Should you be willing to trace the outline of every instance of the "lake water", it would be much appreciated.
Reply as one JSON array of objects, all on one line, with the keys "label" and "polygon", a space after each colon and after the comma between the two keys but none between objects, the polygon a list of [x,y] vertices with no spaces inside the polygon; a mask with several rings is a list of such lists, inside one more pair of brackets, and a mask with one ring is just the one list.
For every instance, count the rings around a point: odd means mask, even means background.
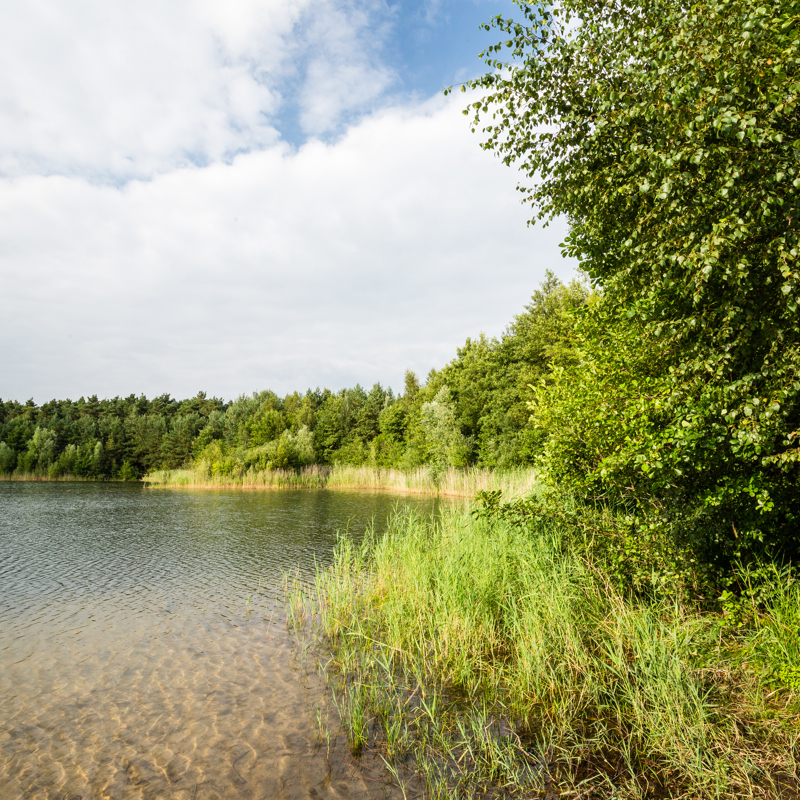
[{"label": "lake water", "polygon": [[409,503],[426,513],[435,513],[436,500],[372,493],[333,491],[190,491],[148,490],[129,484],[0,482],[0,799],[5,800],[139,800],[260,800],[268,798],[389,798],[402,796],[378,762],[352,760],[341,735],[331,746],[321,745],[313,719],[316,708],[330,707],[317,673],[307,670],[286,627],[280,588],[283,574],[298,569],[306,579],[329,560],[339,529],[359,537],[372,519],[380,530],[396,502]]}]

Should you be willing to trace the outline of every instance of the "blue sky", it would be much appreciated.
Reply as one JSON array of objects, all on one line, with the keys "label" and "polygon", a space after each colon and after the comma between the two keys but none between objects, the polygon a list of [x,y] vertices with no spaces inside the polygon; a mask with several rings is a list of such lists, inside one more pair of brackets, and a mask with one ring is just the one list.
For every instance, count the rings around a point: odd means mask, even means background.
[{"label": "blue sky", "polygon": [[[478,56],[488,45],[494,43],[496,34],[487,32],[480,27],[498,14],[512,16],[516,8],[511,0],[400,0],[392,3],[361,3],[361,7],[369,17],[370,25],[364,37],[366,46],[372,46],[374,59],[385,66],[389,74],[385,91],[368,104],[343,117],[326,135],[334,135],[361,113],[391,101],[426,98],[439,92],[443,88],[477,76],[484,71],[484,63]],[[276,124],[283,138],[294,144],[301,144],[307,137],[298,119],[297,106],[290,97]]]},{"label": "blue sky", "polygon": [[0,276],[0,397],[18,399],[139,393],[189,396],[201,389],[228,398],[267,387],[279,392],[380,382],[398,388],[407,367],[423,375],[450,359],[467,336],[498,335],[525,304],[549,268],[568,278],[574,266],[561,258],[558,245],[566,230],[560,221],[545,230],[525,226],[530,212],[519,204],[518,176],[480,148],[462,113],[465,95],[442,96],[440,88],[482,72],[478,54],[497,34],[479,31],[479,23],[514,9],[506,0],[445,0],[425,2],[370,0],[228,0],[224,3],[99,0],[40,0],[35,4],[5,4],[0,15]]},{"label": "blue sky", "polygon": [[512,16],[516,8],[510,0],[442,0],[438,2],[415,2],[402,0],[391,7],[395,18],[395,26],[387,48],[387,59],[397,71],[402,86],[407,90],[426,96],[439,91],[442,87],[477,76],[486,70],[478,54],[501,37],[497,33],[481,30],[481,25],[497,15]]}]

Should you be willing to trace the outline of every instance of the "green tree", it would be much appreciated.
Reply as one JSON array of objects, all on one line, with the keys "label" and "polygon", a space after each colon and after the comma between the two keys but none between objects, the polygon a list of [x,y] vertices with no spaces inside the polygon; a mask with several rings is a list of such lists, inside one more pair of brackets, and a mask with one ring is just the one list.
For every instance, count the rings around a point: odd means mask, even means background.
[{"label": "green tree", "polygon": [[319,455],[322,463],[329,463],[335,451],[339,449],[346,433],[345,424],[346,415],[343,406],[343,398],[339,395],[328,393],[324,399],[317,414],[316,425],[314,432],[314,438],[315,450]]},{"label": "green tree", "polygon": [[54,460],[56,456],[56,435],[48,429],[37,426],[29,444],[25,460],[25,466],[27,470],[47,471]]},{"label": "green tree", "polygon": [[314,448],[313,432],[304,424],[293,436],[293,443],[295,454],[296,466],[308,466],[314,463],[316,456]]},{"label": "green tree", "polygon": [[198,435],[193,445],[193,457],[197,460],[207,446],[213,441],[224,439],[226,416],[222,411],[215,409],[209,413],[207,422]]},{"label": "green tree", "polygon": [[250,436],[250,444],[253,446],[261,445],[278,438],[283,431],[287,429],[287,422],[283,413],[272,407],[265,407],[253,418],[249,421],[248,428]]},{"label": "green tree", "polygon": [[[800,43],[797,2],[724,0],[686,5],[675,0],[630,0],[612,5],[585,0],[515,2],[523,14],[523,23],[497,17],[492,23],[507,38],[484,55],[494,71],[470,84],[485,95],[473,104],[475,129],[483,124],[484,146],[529,176],[522,190],[539,220],[564,215],[571,225],[565,253],[576,257],[603,295],[585,321],[584,363],[555,394],[569,406],[569,384],[578,392],[595,375],[609,394],[574,430],[573,445],[587,455],[575,462],[592,477],[588,482],[562,464],[561,472],[607,501],[627,504],[639,516],[691,534],[688,543],[720,564],[762,548],[794,554],[798,546],[800,439],[800,272],[798,268]],[[610,364],[609,345],[630,356],[630,368]],[[555,449],[565,455],[569,443],[561,441]],[[496,58],[506,48],[510,59]]]},{"label": "green tree", "polygon": [[191,460],[193,443],[205,421],[202,416],[194,411],[187,414],[176,415],[171,421],[170,429],[163,437],[161,443],[161,462],[167,469],[174,469],[186,465]]},{"label": "green tree", "polygon": [[75,470],[77,459],[77,449],[75,445],[70,442],[60,454],[50,471],[51,477],[58,477],[62,475],[76,474]]},{"label": "green tree", "polygon": [[370,441],[380,433],[379,418],[381,413],[394,398],[376,382],[355,414],[353,435],[364,442]]},{"label": "green tree", "polygon": [[[132,462],[136,468],[145,471],[160,468],[162,458],[161,451],[162,441],[167,431],[167,422],[164,416],[160,414],[149,414],[141,416],[134,413],[126,419],[125,424],[126,433],[131,443],[132,455]],[[80,455],[79,460],[84,469],[88,469],[88,455]],[[78,452],[83,452],[83,444]]]},{"label": "green tree", "polygon": [[315,417],[316,405],[314,394],[309,390],[305,395],[301,395],[297,392],[285,397],[283,402],[284,412],[292,433],[297,433],[303,426],[313,431],[315,423]]},{"label": "green tree", "polygon": [[404,389],[403,398],[409,403],[413,403],[420,390],[420,384],[417,376],[412,370],[406,370],[404,377]]},{"label": "green tree", "polygon": [[122,465],[119,470],[118,476],[121,481],[133,481],[138,479],[138,474],[136,470],[130,462],[126,460]]},{"label": "green tree", "polygon": [[552,272],[548,271],[542,284],[534,293],[524,312],[516,317],[498,341],[482,335],[476,339],[468,339],[455,358],[435,375],[436,387],[445,384],[450,388],[455,405],[455,416],[461,431],[472,443],[469,460],[490,467],[506,467],[531,463],[541,448],[541,437],[530,423],[529,401],[531,397],[530,385],[539,381],[554,363],[564,364],[574,357],[575,337],[573,312],[585,305],[590,289],[577,279],[564,286]]},{"label": "green tree", "polygon": [[471,443],[462,433],[457,422],[449,388],[445,384],[437,392],[433,399],[422,406],[422,421],[429,446],[429,462],[436,481],[447,466],[465,466],[468,462]]},{"label": "green tree", "polygon": [[8,446],[5,442],[0,442],[0,474],[9,474],[15,470],[17,459],[16,454],[13,449]]},{"label": "green tree", "polygon": [[10,448],[18,453],[25,451],[28,447],[28,443],[35,431],[35,426],[30,422],[23,418],[20,414],[7,420],[3,426],[0,436]]}]

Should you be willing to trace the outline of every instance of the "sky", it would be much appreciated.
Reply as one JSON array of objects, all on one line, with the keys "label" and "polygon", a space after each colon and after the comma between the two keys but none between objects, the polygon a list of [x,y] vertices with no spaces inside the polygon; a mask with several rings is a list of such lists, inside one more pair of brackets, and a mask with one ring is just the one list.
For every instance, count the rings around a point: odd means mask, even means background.
[{"label": "sky", "polygon": [[482,148],[462,111],[469,98],[458,91],[445,98],[440,89],[484,72],[478,53],[500,37],[478,27],[497,13],[515,16],[511,0],[172,0],[169,4],[152,0],[31,0],[0,4],[0,348],[0,398],[14,400],[170,394],[181,399],[202,391],[227,399],[268,388],[280,393],[380,383],[401,390],[406,368],[423,376],[450,361],[468,336],[499,336],[530,299],[548,269],[569,280],[575,266],[559,254],[565,224],[531,227],[516,188],[519,176]]}]

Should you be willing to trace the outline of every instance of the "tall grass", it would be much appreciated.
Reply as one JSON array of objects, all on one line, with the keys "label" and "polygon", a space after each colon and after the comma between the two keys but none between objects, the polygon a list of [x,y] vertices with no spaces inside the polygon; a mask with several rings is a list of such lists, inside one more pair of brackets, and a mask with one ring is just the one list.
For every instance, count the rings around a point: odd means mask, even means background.
[{"label": "tall grass", "polygon": [[795,584],[776,579],[769,612],[747,629],[733,627],[722,616],[691,610],[675,600],[642,602],[622,594],[550,524],[524,530],[501,521],[476,520],[463,510],[450,509],[433,522],[406,509],[397,513],[387,533],[357,549],[346,538],[340,541],[332,567],[319,573],[313,587],[296,586],[291,606],[297,626],[319,635],[332,656],[326,667],[353,752],[374,746],[397,775],[411,763],[425,780],[428,796],[537,796],[547,790],[587,797],[780,797],[798,791],[798,690],[767,666],[777,651],[786,676],[800,667],[800,595]]},{"label": "tall grass", "polygon": [[193,469],[159,471],[146,476],[144,480],[150,486],[159,487],[214,488],[338,488],[367,489],[413,493],[464,496],[474,496],[478,491],[499,489],[507,496],[522,496],[531,492],[536,485],[536,474],[531,468],[519,468],[502,471],[477,468],[450,469],[437,476],[426,467],[408,470],[340,465],[307,467],[299,470],[245,470],[229,475],[215,474],[207,464],[202,463]]},{"label": "tall grass", "polygon": [[56,476],[51,476],[47,473],[33,472],[28,472],[16,470],[11,473],[0,473],[0,481],[35,482],[86,482],[108,479],[89,478],[67,474]]}]

